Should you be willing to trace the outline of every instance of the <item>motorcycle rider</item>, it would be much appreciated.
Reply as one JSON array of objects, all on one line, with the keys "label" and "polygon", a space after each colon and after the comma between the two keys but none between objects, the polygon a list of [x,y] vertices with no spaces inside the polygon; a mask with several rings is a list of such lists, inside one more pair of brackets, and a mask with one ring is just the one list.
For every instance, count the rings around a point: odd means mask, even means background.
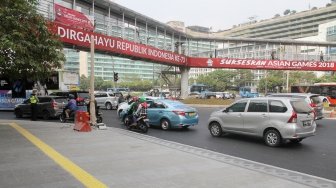
[{"label": "motorcycle rider", "polygon": [[76,111],[77,109],[77,103],[75,99],[75,96],[73,94],[69,94],[69,99],[68,103],[65,107],[65,110],[66,118],[69,118],[69,116],[71,113]]},{"label": "motorcycle rider", "polygon": [[147,111],[146,110],[148,106],[146,102],[146,99],[144,97],[140,97],[139,100],[139,102],[136,112],[134,113],[136,117],[138,117],[143,114],[147,114]]},{"label": "motorcycle rider", "polygon": [[138,107],[139,103],[139,98],[136,96],[134,96],[129,102],[130,105],[127,112],[128,112],[127,114],[128,118],[129,116],[131,121],[131,119],[133,120],[131,125],[136,124],[136,120],[134,114],[136,111]]},{"label": "motorcycle rider", "polygon": [[145,114],[147,114],[147,110],[146,112],[147,107],[147,103],[145,101],[147,100],[143,97],[139,98],[136,98],[136,102],[132,103],[132,117],[133,121],[131,125],[132,126],[136,125],[137,123],[137,119],[140,115]]}]

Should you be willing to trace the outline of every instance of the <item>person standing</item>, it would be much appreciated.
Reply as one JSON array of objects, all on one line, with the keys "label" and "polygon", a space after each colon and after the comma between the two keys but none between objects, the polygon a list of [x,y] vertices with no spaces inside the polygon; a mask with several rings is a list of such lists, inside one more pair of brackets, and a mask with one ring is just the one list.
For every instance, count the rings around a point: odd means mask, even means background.
[{"label": "person standing", "polygon": [[320,61],[323,62],[324,60],[323,52],[321,50],[320,57]]},{"label": "person standing", "polygon": [[39,101],[38,97],[36,95],[36,91],[33,90],[33,92],[30,97],[29,100],[29,101],[31,108],[31,119],[32,121],[36,121],[37,119],[37,113],[38,107],[37,109],[37,104]]}]

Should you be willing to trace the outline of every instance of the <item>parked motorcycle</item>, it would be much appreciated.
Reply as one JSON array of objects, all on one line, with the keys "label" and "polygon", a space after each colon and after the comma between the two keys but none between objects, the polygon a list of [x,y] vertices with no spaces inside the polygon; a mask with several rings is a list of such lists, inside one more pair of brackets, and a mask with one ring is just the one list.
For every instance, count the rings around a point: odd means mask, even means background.
[{"label": "parked motorcycle", "polygon": [[148,132],[149,124],[149,120],[147,118],[147,114],[140,114],[140,116],[136,118],[136,124],[133,124],[133,119],[132,115],[126,116],[124,120],[124,124],[128,130],[131,130],[140,131],[144,133],[146,133]]}]

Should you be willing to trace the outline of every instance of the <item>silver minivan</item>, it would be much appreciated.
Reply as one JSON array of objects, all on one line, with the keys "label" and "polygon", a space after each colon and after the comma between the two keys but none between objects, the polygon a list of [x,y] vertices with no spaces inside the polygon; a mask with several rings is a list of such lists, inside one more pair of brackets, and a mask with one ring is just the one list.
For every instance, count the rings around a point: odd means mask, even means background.
[{"label": "silver minivan", "polygon": [[216,137],[220,136],[224,133],[234,133],[262,137],[268,146],[279,146],[283,141],[288,140],[295,143],[299,143],[305,138],[315,135],[316,129],[316,124],[315,120],[314,109],[302,99],[292,98],[265,97],[263,98],[256,98],[242,99],[237,101],[223,110],[216,111],[211,114],[207,124],[211,135]]}]

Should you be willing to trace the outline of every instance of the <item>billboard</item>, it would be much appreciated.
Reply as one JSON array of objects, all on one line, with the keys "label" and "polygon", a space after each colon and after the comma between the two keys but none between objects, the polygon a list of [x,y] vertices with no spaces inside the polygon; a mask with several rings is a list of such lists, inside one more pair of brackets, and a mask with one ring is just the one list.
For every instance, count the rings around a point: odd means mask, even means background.
[{"label": "billboard", "polygon": [[55,22],[58,22],[66,25],[70,25],[76,27],[90,31],[92,31],[94,30],[94,26],[92,22],[89,17],[82,13],[72,9],[67,8],[57,4],[54,4],[55,16]]}]

